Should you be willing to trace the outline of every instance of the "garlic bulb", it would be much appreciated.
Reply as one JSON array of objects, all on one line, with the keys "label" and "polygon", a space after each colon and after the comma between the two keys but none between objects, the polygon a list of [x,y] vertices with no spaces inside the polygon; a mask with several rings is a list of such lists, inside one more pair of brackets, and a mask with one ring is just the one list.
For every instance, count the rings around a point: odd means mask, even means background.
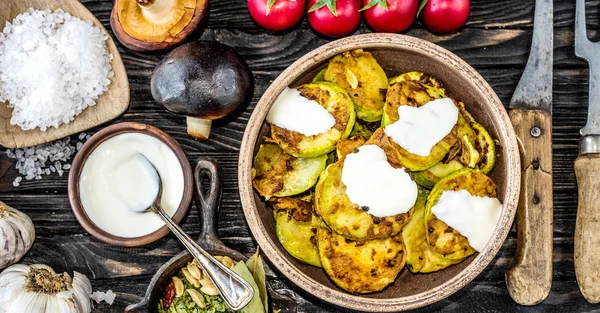
[{"label": "garlic bulb", "polygon": [[6,205],[0,201],[0,269],[19,261],[23,256],[31,247],[35,238],[34,226],[30,218],[23,213]]},{"label": "garlic bulb", "polygon": [[41,264],[29,265],[17,264],[9,267],[0,274],[0,313],[90,313],[92,306],[90,298],[92,291],[91,283],[85,275],[74,271],[74,279],[66,273],[56,274],[51,267]]}]

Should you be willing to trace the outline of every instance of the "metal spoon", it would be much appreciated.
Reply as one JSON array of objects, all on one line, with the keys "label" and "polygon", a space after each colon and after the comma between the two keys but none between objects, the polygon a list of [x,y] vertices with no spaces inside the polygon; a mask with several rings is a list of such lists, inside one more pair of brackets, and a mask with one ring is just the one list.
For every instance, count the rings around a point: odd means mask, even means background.
[{"label": "metal spoon", "polygon": [[146,169],[151,174],[153,173],[158,184],[157,193],[155,200],[149,208],[145,208],[134,211],[142,213],[151,211],[157,214],[184,245],[190,253],[198,262],[208,275],[210,279],[217,288],[225,301],[232,309],[237,311],[244,307],[250,302],[254,295],[254,291],[249,283],[244,280],[236,273],[225,266],[208,253],[190,238],[164,211],[160,204],[163,189],[162,182],[157,170],[154,166],[143,154],[138,154],[142,157],[139,158],[140,165]]}]

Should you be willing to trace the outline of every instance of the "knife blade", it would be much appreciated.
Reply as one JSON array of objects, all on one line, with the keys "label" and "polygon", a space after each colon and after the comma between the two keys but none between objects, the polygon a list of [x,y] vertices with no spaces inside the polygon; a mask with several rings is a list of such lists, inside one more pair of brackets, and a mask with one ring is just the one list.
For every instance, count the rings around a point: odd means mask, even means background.
[{"label": "knife blade", "polygon": [[517,213],[517,250],[513,262],[504,275],[509,293],[515,302],[524,305],[534,305],[543,301],[549,294],[552,282],[553,211],[552,198],[552,77],[553,53],[553,0],[536,0],[532,44],[527,64],[509,104],[509,115],[520,144],[522,171],[521,191]]},{"label": "knife blade", "polygon": [[574,166],[578,188],[578,203],[574,242],[574,259],[576,279],[582,294],[589,303],[600,303],[600,273],[598,269],[600,265],[600,214],[598,207],[600,184],[600,85],[600,43],[592,43],[587,36],[585,13],[585,0],[577,0],[576,7],[575,30],[575,55],[587,61],[589,68],[589,101],[587,123],[580,131],[581,135],[579,156],[575,161]]}]

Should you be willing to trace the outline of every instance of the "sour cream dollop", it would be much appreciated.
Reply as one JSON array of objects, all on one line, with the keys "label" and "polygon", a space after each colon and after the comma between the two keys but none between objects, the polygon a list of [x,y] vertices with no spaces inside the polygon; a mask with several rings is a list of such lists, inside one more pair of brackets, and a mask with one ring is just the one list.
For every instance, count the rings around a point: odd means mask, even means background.
[{"label": "sour cream dollop", "polygon": [[374,216],[381,217],[391,216],[408,212],[414,205],[417,199],[418,189],[416,184],[411,178],[409,174],[402,168],[393,168],[388,162],[384,151],[379,147],[375,145],[366,145],[359,148],[357,153],[348,154],[345,159],[342,171],[342,181],[346,187],[346,193],[350,201],[361,207],[368,207],[368,213]]},{"label": "sour cream dollop", "polygon": [[266,118],[268,122],[282,128],[289,130],[298,132],[306,136],[311,136],[325,133],[335,125],[335,119],[328,111],[317,102],[302,96],[298,90],[294,88],[288,88],[286,87],[274,102]]},{"label": "sour cream dollop", "polygon": [[148,160],[159,174],[163,185],[163,191],[160,204],[169,216],[173,215],[182,201],[184,189],[184,177],[182,167],[177,157],[171,148],[155,137],[139,133],[124,133],[110,138],[100,144],[89,156],[84,165],[80,176],[79,189],[81,203],[89,218],[99,227],[105,231],[116,236],[127,238],[143,236],[151,233],[162,227],[164,223],[157,214],[150,212],[138,213],[152,204],[158,192],[158,181],[153,168],[148,168]]},{"label": "sour cream dollop", "polygon": [[439,219],[456,230],[468,239],[469,243],[476,251],[481,252],[489,241],[494,231],[502,213],[502,205],[497,198],[474,196],[465,190],[454,191],[450,190],[443,192],[437,203],[432,208],[432,213]]},{"label": "sour cream dollop", "polygon": [[432,147],[449,134],[458,120],[458,109],[450,98],[444,98],[431,101],[419,107],[404,105],[399,106],[398,110],[399,116],[399,120],[392,124],[385,127],[384,131],[393,141],[411,153],[422,156],[427,156],[430,154]]}]

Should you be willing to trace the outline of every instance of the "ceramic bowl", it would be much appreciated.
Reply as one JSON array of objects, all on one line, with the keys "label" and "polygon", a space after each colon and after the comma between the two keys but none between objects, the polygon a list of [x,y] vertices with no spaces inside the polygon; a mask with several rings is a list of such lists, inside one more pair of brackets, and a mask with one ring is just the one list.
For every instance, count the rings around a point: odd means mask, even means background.
[{"label": "ceramic bowl", "polygon": [[68,193],[71,207],[78,221],[88,233],[100,240],[112,245],[131,247],[144,245],[155,241],[163,237],[170,232],[166,225],[147,235],[131,238],[126,238],[113,235],[99,228],[87,215],[81,203],[79,188],[80,176],[86,161],[89,156],[101,143],[114,136],[126,133],[140,133],[152,136],[158,139],[164,143],[173,151],[182,167],[184,179],[184,189],[182,199],[175,213],[172,218],[175,223],[179,223],[183,218],[189,209],[192,199],[194,184],[192,170],[188,160],[182,148],[172,137],[155,127],[145,124],[130,122],[124,122],[109,126],[96,133],[85,143],[72,162],[72,167],[69,174],[68,185]]},{"label": "ceramic bowl", "polygon": [[[488,83],[470,66],[456,55],[432,43],[408,36],[391,34],[364,34],[345,38],[327,44],[301,57],[278,76],[260,99],[248,123],[241,146],[239,169],[239,184],[241,200],[245,215],[252,232],[267,258],[280,272],[298,286],[314,296],[338,306],[351,309],[374,312],[392,312],[417,308],[442,300],[465,286],[484,270],[498,252],[509,232],[515,215],[520,185],[520,162],[515,134],[503,105]],[[498,196],[503,205],[503,212],[491,239],[483,251],[472,256],[461,263],[437,272],[428,274],[412,274],[406,268],[401,272],[396,281],[381,292],[363,295],[353,295],[335,286],[322,269],[301,263],[286,252],[277,239],[273,214],[253,188],[251,182],[251,168],[254,154],[268,132],[265,118],[273,102],[284,88],[309,82],[317,72],[326,67],[328,60],[339,53],[359,48],[371,52],[390,77],[409,71],[421,71],[430,74],[443,82],[450,96],[464,102],[466,107],[479,122],[483,124],[493,137],[499,141],[496,167],[490,175],[497,185]]]}]

